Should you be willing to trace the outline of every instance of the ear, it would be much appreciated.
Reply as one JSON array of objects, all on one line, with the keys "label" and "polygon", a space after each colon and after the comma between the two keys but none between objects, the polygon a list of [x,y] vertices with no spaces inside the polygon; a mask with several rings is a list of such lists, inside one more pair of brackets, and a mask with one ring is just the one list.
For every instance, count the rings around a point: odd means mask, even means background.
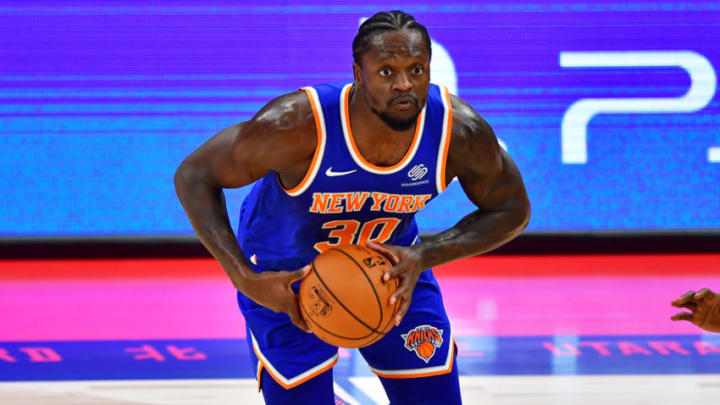
[{"label": "ear", "polygon": [[353,71],[354,82],[356,86],[362,85],[361,84],[361,67],[355,62],[352,63]]}]

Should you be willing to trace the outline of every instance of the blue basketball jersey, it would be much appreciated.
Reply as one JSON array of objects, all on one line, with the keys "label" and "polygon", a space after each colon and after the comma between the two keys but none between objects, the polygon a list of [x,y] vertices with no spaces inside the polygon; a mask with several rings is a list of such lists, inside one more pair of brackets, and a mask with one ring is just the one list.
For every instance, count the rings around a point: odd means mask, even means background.
[{"label": "blue basketball jersey", "polygon": [[333,246],[344,244],[360,244],[368,241],[408,246],[416,240],[418,232],[414,214],[445,189],[445,168],[452,118],[449,91],[436,85],[430,85],[427,102],[418,117],[415,135],[404,157],[397,163],[388,167],[377,166],[367,161],[357,148],[349,123],[349,97],[351,84],[332,83],[304,88],[312,106],[318,137],[317,147],[308,172],[299,184],[290,190],[282,187],[276,173],[270,172],[256,183],[244,201],[241,209],[238,239],[242,250],[259,271],[297,269],[309,263],[321,252]]},{"label": "blue basketball jersey", "polygon": [[[242,204],[238,234],[240,246],[256,271],[295,270],[309,263],[322,251],[341,244],[361,244],[368,241],[407,246],[416,241],[419,232],[413,215],[445,189],[445,169],[452,118],[449,91],[434,85],[430,86],[426,105],[418,117],[414,137],[404,157],[391,167],[380,167],[368,162],[358,150],[349,123],[349,95],[352,84],[325,84],[304,89],[312,106],[317,131],[317,146],[311,165],[301,182],[291,189],[283,188],[276,173],[271,172],[256,183]],[[454,370],[454,340],[437,282],[430,269],[421,273],[414,290],[410,308],[400,324],[378,341],[360,351],[374,373],[386,379],[411,378],[449,374]],[[286,314],[274,312],[257,304],[238,291],[238,302],[245,318],[251,359],[261,386],[263,374],[269,375],[278,386],[289,390],[327,372],[338,360],[338,349],[295,327]],[[419,356],[413,336],[420,336],[422,331],[435,348],[430,356]],[[268,383],[266,395],[270,395],[272,384]]]}]

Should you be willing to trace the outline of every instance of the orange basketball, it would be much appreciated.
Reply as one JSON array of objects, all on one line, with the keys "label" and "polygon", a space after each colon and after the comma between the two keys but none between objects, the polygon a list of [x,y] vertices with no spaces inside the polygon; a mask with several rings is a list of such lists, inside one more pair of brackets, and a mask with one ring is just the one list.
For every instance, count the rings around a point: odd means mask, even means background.
[{"label": "orange basketball", "polygon": [[435,350],[433,344],[429,341],[424,341],[418,345],[416,349],[417,354],[424,359],[428,359],[431,355],[432,356]]},{"label": "orange basketball", "polygon": [[393,266],[383,254],[364,246],[352,245],[344,245],[329,249],[315,258],[312,263],[312,272],[301,281],[299,293],[299,301],[302,314],[314,334],[323,341],[335,346],[349,348],[356,348],[368,346],[383,337],[394,326],[394,318],[399,308],[399,300],[393,305],[389,305],[389,299],[397,288],[397,278],[384,283],[381,276]]}]

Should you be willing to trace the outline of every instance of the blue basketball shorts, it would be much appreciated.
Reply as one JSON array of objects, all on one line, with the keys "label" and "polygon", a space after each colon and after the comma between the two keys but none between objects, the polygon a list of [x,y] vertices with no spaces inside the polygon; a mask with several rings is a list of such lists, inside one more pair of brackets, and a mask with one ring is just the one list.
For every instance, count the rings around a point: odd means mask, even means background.
[{"label": "blue basketball shorts", "polygon": [[[359,350],[373,372],[380,377],[391,400],[392,396],[405,398],[428,391],[426,398],[433,398],[434,392],[446,393],[448,400],[436,399],[436,403],[459,404],[459,387],[455,362],[456,347],[439,288],[430,269],[421,274],[413,294],[411,305],[400,325],[395,327],[376,343]],[[286,314],[274,312],[253,302],[238,292],[238,302],[246,321],[248,342],[254,371],[267,401],[271,399],[265,389],[272,390],[277,386],[299,392],[302,385],[318,377],[312,386],[324,386],[318,381],[327,379],[338,359],[338,349],[301,330],[294,326]],[[328,390],[332,391],[332,378],[330,376]],[[409,403],[398,399],[392,403]],[[297,404],[304,403],[299,398]]]}]

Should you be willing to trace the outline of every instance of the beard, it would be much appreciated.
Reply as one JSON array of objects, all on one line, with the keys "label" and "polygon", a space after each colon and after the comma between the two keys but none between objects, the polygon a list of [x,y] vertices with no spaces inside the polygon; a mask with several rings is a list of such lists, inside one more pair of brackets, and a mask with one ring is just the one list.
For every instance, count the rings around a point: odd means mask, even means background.
[{"label": "beard", "polygon": [[395,118],[390,116],[384,112],[380,112],[373,108],[370,110],[377,115],[384,123],[392,129],[396,131],[405,131],[411,129],[415,124],[417,119],[417,115],[408,119],[403,119]]}]

